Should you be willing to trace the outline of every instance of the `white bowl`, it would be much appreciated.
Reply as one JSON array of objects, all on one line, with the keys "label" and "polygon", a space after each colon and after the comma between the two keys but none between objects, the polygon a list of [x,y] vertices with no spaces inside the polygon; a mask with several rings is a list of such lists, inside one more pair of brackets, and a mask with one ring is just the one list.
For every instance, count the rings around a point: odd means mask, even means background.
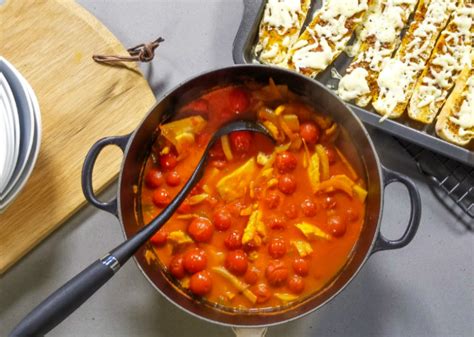
[{"label": "white bowl", "polygon": [[20,130],[19,117],[15,99],[12,92],[10,87],[6,79],[2,73],[3,82],[3,86],[7,94],[7,98],[9,103],[13,120],[13,124],[14,140],[15,147],[14,149],[15,153],[14,157],[16,162],[18,159],[19,154],[20,138],[21,137]]},{"label": "white bowl", "polygon": [[0,200],[0,212],[4,211],[9,204],[17,197],[26,183],[34,168],[39,152],[41,140],[41,116],[38,101],[31,87],[24,77],[7,61],[0,56],[0,71],[4,73],[7,80],[10,85],[17,104],[20,130],[20,146],[18,160],[12,178],[8,183],[4,193],[0,196],[2,200]]},{"label": "white bowl", "polygon": [[1,131],[3,134],[3,151],[2,161],[0,164],[2,167],[2,174],[0,177],[0,191],[3,191],[10,178],[12,174],[12,169],[14,165],[14,137],[12,120],[11,115],[11,109],[8,101],[6,97],[6,93],[0,85],[0,112],[2,116],[1,123]]},{"label": "white bowl", "polygon": [[6,177],[8,169],[9,153],[10,149],[8,143],[9,142],[7,132],[8,124],[7,126],[6,111],[3,102],[0,106],[0,185],[3,185],[4,181]]},{"label": "white bowl", "polygon": [[20,134],[18,114],[15,101],[11,90],[3,74],[0,72],[0,107],[4,116],[4,126],[6,126],[5,135],[6,137],[7,157],[3,164],[4,168],[0,176],[0,193],[2,193],[13,174],[19,156]]},{"label": "white bowl", "polygon": [[32,151],[35,129],[34,114],[33,107],[29,98],[28,90],[24,85],[21,74],[7,61],[4,58],[0,57],[0,72],[2,72],[7,80],[12,91],[17,108],[20,125],[20,142],[19,157],[17,161],[13,175],[7,185],[0,194],[0,198],[4,198],[5,195],[9,193],[18,180],[26,165]]}]

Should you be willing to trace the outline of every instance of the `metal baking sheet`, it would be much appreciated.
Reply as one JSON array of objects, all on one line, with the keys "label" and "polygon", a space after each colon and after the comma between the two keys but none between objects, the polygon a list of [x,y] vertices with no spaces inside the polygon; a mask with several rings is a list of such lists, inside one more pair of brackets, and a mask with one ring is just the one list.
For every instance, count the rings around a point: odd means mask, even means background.
[{"label": "metal baking sheet", "polygon": [[[451,158],[468,165],[474,167],[474,149],[468,149],[447,142],[435,135],[433,124],[423,128],[407,118],[402,118],[395,120],[386,119],[383,123],[379,122],[381,116],[373,111],[358,107],[352,104],[348,104],[363,122],[385,131],[395,136],[406,140]],[[244,10],[242,20],[233,45],[233,59],[236,64],[255,63],[259,63],[254,54],[254,48],[258,39],[258,30],[266,1],[264,0],[243,0],[244,4]],[[326,70],[318,75],[316,79],[330,88],[336,88],[338,80],[334,78],[331,72],[333,68],[343,75],[345,69],[350,63],[351,59],[343,52]],[[313,0],[305,25],[310,21],[315,10],[321,7],[322,0]]]}]

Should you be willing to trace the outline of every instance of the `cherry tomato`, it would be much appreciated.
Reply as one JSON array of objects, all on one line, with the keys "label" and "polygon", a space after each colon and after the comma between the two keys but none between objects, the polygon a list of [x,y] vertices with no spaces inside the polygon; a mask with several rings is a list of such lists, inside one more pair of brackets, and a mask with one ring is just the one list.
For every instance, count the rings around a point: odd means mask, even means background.
[{"label": "cherry tomato", "polygon": [[226,205],[226,209],[231,213],[234,218],[237,217],[241,216],[240,215],[241,210],[248,206],[245,206],[241,203],[243,202],[238,201],[234,201]]},{"label": "cherry tomato", "polygon": [[267,279],[269,284],[273,286],[280,286],[285,283],[289,275],[289,271],[288,269],[282,261],[278,260],[275,260],[271,261],[266,269],[265,275]]},{"label": "cherry tomato", "polygon": [[210,158],[214,160],[225,160],[225,158],[226,158],[223,150],[222,145],[220,141],[219,141],[215,143],[210,150],[209,153]]},{"label": "cherry tomato", "polygon": [[318,127],[312,122],[305,122],[300,125],[300,135],[306,143],[308,145],[314,145],[318,142],[320,134],[320,131]]},{"label": "cherry tomato", "polygon": [[323,199],[323,208],[328,209],[332,209],[336,207],[337,203],[334,197],[328,196]]},{"label": "cherry tomato", "polygon": [[187,251],[184,255],[184,260],[183,262],[184,268],[188,273],[193,274],[197,272],[201,271],[205,269],[207,264],[207,259],[206,252],[199,248],[194,248]]},{"label": "cherry tomato", "polygon": [[291,204],[287,205],[285,210],[285,214],[289,219],[293,219],[297,218],[298,214],[298,207],[294,204]]},{"label": "cherry tomato", "polygon": [[270,216],[266,222],[270,229],[276,230],[280,230],[285,228],[286,226],[286,220],[283,216],[273,215],[271,216]]},{"label": "cherry tomato", "polygon": [[195,294],[196,295],[201,296],[205,295],[211,291],[212,287],[212,281],[211,276],[209,272],[204,270],[205,271],[198,272],[191,276],[189,285],[191,292]]},{"label": "cherry tomato", "polygon": [[270,256],[275,259],[283,257],[286,254],[287,250],[287,246],[285,240],[282,238],[272,238],[269,243],[268,246],[268,251]]},{"label": "cherry tomato", "polygon": [[280,201],[281,199],[279,194],[275,191],[270,191],[266,194],[265,198],[265,202],[266,206],[270,209],[274,209],[277,208],[280,203]]},{"label": "cherry tomato", "polygon": [[296,168],[297,164],[297,160],[296,156],[292,153],[288,151],[285,151],[278,153],[275,159],[275,163],[276,167],[281,173],[285,173],[293,171]]},{"label": "cherry tomato", "polygon": [[295,273],[301,276],[306,276],[308,275],[310,266],[309,267],[309,262],[305,259],[298,257],[293,260],[292,266]]},{"label": "cherry tomato", "polygon": [[331,165],[335,163],[337,158],[337,156],[336,152],[333,147],[327,146],[325,146],[325,150],[327,155],[329,164]]},{"label": "cherry tomato", "polygon": [[202,185],[203,184],[199,183],[195,185],[190,192],[191,197],[192,195],[201,194],[203,192]]},{"label": "cherry tomato", "polygon": [[359,212],[352,207],[350,207],[346,209],[346,212],[347,218],[350,222],[354,222],[358,220],[360,216]]},{"label": "cherry tomato", "polygon": [[256,286],[252,288],[252,292],[257,296],[257,298],[256,302],[260,304],[268,301],[272,296],[272,292],[268,286],[264,283],[261,283]]},{"label": "cherry tomato", "polygon": [[316,203],[310,199],[306,199],[302,202],[301,207],[302,211],[304,215],[308,217],[312,217],[316,215],[318,210],[317,207]]},{"label": "cherry tomato", "polygon": [[173,256],[170,262],[169,266],[169,270],[172,276],[173,276],[178,279],[180,279],[184,277],[185,276],[185,272],[183,262],[184,261],[183,256],[179,255],[175,255],[177,256]]},{"label": "cherry tomato", "polygon": [[159,189],[158,189],[153,192],[152,199],[153,202],[156,206],[161,207],[166,206],[171,200],[171,198],[167,190],[163,188]]},{"label": "cherry tomato", "polygon": [[304,290],[304,282],[302,277],[297,275],[294,275],[289,279],[287,284],[289,289],[292,293],[299,294]]},{"label": "cherry tomato", "polygon": [[211,239],[213,232],[213,227],[211,222],[209,219],[202,217],[194,218],[187,228],[188,232],[195,242],[207,242]]},{"label": "cherry tomato", "polygon": [[238,249],[242,247],[242,241],[241,243],[242,238],[242,234],[241,232],[237,230],[233,230],[233,231],[229,233],[229,235],[225,238],[224,243],[226,247],[230,250],[233,250]]},{"label": "cherry tomato", "polygon": [[225,264],[226,269],[230,271],[232,273],[236,275],[244,275],[247,270],[248,266],[248,260],[247,256],[244,251],[239,249],[240,250],[234,250],[228,253],[226,257]]},{"label": "cherry tomato", "polygon": [[224,123],[235,118],[236,114],[231,108],[227,107],[223,107],[220,111],[219,115],[220,121]]},{"label": "cherry tomato", "polygon": [[176,155],[172,153],[168,153],[160,156],[160,165],[163,169],[170,170],[174,169],[175,168],[177,164],[177,160]]},{"label": "cherry tomato", "polygon": [[213,216],[213,223],[216,229],[220,231],[224,231],[230,228],[230,227],[232,223],[232,216],[230,212],[226,209],[225,208],[221,208],[216,211]]},{"label": "cherry tomato", "polygon": [[170,186],[177,186],[180,184],[181,180],[179,173],[173,170],[173,171],[167,173],[166,178],[166,183]]},{"label": "cherry tomato", "polygon": [[154,234],[150,240],[151,243],[155,246],[162,246],[166,243],[168,235],[168,232],[164,230],[159,230],[158,232]]},{"label": "cherry tomato", "polygon": [[282,192],[289,195],[295,192],[296,188],[296,180],[294,176],[290,174],[284,174],[279,178],[278,183],[278,189]]},{"label": "cherry tomato", "polygon": [[251,285],[255,284],[258,280],[259,275],[259,271],[256,267],[252,267],[248,269],[244,276],[244,280],[247,284]]},{"label": "cherry tomato", "polygon": [[208,112],[209,104],[207,100],[203,99],[197,99],[189,104],[187,107],[189,111],[196,112],[203,114],[207,114]]},{"label": "cherry tomato", "polygon": [[249,252],[258,250],[259,249],[259,245],[253,240],[248,242],[247,242],[243,245],[243,249],[245,252]]},{"label": "cherry tomato", "polygon": [[250,104],[250,100],[248,94],[243,90],[239,88],[233,88],[230,93],[229,96],[230,107],[235,114],[238,114],[246,111],[248,108]]},{"label": "cherry tomato", "polygon": [[346,221],[339,215],[333,215],[328,218],[328,226],[330,231],[332,235],[336,237],[340,237],[344,235],[346,231],[347,227]]},{"label": "cherry tomato", "polygon": [[152,168],[148,172],[145,177],[145,182],[148,187],[152,188],[156,188],[161,186],[164,182],[164,178],[162,172],[156,169]]},{"label": "cherry tomato", "polygon": [[224,160],[213,160],[211,163],[211,165],[219,169],[221,169],[225,167],[226,163],[226,161]]},{"label": "cherry tomato", "polygon": [[229,138],[232,149],[235,153],[240,154],[244,154],[248,152],[250,148],[252,140],[252,134],[248,131],[236,131],[229,134]]},{"label": "cherry tomato", "polygon": [[191,212],[192,210],[192,206],[190,204],[188,199],[185,199],[180,205],[177,210],[178,213],[182,214],[186,214]]}]

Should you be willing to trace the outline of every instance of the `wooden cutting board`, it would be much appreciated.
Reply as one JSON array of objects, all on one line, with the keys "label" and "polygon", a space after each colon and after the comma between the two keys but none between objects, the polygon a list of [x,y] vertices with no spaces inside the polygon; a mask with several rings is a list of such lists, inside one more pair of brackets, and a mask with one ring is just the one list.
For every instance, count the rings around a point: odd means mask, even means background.
[{"label": "wooden cutting board", "polygon": [[[0,53],[20,71],[32,86],[38,98],[42,116],[43,134],[39,157],[33,173],[21,194],[0,218],[0,275],[4,272],[82,206],[85,202],[81,189],[80,176],[83,161],[88,150],[94,142],[105,136],[126,134],[132,131],[155,101],[154,95],[135,64],[124,67],[105,66],[94,62],[91,57],[94,53],[127,55],[126,50],[107,28],[83,8],[71,0],[10,0],[0,7]],[[106,149],[100,156],[94,175],[94,185],[97,190],[102,189],[116,177],[122,157],[119,149]]]}]

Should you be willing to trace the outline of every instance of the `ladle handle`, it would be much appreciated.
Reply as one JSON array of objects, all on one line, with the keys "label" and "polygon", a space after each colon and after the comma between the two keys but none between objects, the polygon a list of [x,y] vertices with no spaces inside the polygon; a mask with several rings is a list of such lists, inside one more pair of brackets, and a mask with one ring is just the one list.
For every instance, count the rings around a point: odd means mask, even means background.
[{"label": "ladle handle", "polygon": [[115,274],[113,261],[107,261],[107,257],[95,261],[89,266],[49,296],[27,315],[14,329],[9,336],[13,337],[26,336],[43,336],[60,323],[79,307],[110,279]]},{"label": "ladle handle", "polygon": [[206,164],[207,152],[205,152],[195,170],[187,182],[170,203],[156,218],[130,238],[118,246],[105,256],[93,263],[52,294],[34,309],[15,327],[9,336],[41,336],[48,332],[60,323],[88,299],[114,275],[131,257],[173,214],[190,191],[201,178]]},{"label": "ladle handle", "polygon": [[[174,213],[185,198],[202,177],[207,161],[208,154],[211,148],[220,137],[234,131],[252,131],[262,133],[270,137],[269,133],[262,125],[244,121],[235,121],[222,127],[213,134],[197,166],[186,183],[164,210],[148,224],[105,256],[93,263],[52,294],[34,309],[15,327],[9,336],[39,336],[44,335],[65,319],[107,282],[133,255],[147,240],[151,238]],[[129,136],[124,137],[106,138],[96,143],[86,159],[85,171],[91,171],[95,161],[102,148],[107,145],[113,144],[124,148],[128,142]],[[84,185],[92,189],[92,181],[88,179]],[[123,141],[117,144],[117,140]],[[98,201],[94,197],[94,203]],[[108,203],[107,208],[112,204]]]}]

